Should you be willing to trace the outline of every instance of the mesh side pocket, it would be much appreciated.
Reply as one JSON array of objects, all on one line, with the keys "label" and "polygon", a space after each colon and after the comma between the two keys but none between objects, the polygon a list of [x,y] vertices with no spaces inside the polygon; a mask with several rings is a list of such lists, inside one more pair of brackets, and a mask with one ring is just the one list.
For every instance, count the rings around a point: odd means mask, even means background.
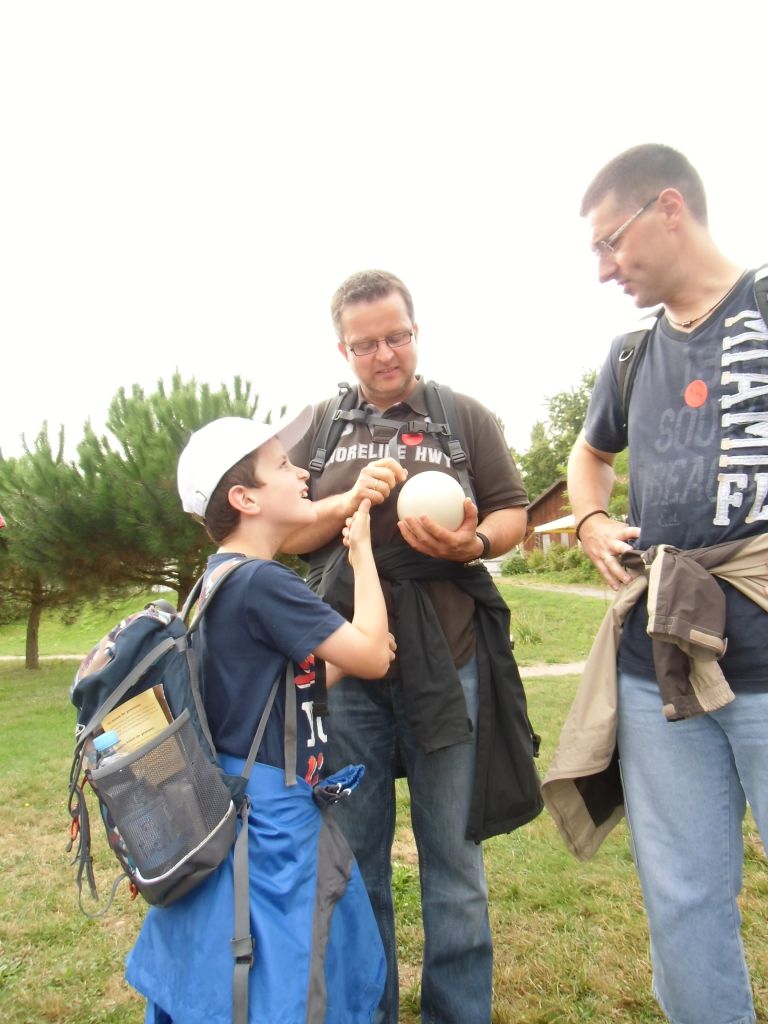
[{"label": "mesh side pocket", "polygon": [[92,773],[92,779],[100,797],[107,806],[129,854],[130,864],[144,879],[151,880],[166,874],[201,846],[227,815],[231,807],[230,795],[217,770],[204,754],[187,711],[139,751],[119,758]]}]

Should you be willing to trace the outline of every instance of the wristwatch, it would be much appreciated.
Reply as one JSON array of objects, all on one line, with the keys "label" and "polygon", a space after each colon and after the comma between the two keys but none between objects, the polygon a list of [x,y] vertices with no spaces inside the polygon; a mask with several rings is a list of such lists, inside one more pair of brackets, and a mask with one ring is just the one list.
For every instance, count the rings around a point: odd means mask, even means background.
[{"label": "wristwatch", "polygon": [[476,536],[481,540],[482,546],[482,553],[466,563],[467,566],[482,565],[485,559],[489,556],[491,545],[489,539],[483,534],[477,531]]}]

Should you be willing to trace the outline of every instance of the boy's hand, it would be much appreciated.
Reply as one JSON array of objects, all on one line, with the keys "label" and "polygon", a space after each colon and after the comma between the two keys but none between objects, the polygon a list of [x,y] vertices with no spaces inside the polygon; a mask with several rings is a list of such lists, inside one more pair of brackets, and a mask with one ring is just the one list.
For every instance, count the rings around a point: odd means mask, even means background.
[{"label": "boy's hand", "polygon": [[356,512],[346,520],[346,524],[342,531],[342,539],[344,544],[349,550],[349,559],[351,566],[355,569],[356,561],[361,551],[371,551],[370,524],[370,516],[371,500],[365,497],[361,502]]},{"label": "boy's hand", "polygon": [[407,477],[407,470],[395,459],[388,457],[368,463],[361,471],[354,485],[346,494],[346,504],[351,514],[358,508],[362,500],[367,499],[374,505],[382,504],[399,483],[403,483]]}]

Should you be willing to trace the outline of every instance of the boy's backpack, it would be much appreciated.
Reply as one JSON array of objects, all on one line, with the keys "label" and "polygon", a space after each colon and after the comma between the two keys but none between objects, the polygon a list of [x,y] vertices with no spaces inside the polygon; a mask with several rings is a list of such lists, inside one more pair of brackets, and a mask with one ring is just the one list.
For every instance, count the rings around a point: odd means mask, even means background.
[{"label": "boy's backpack", "polygon": [[358,389],[345,382],[339,383],[339,393],[329,404],[311,444],[312,455],[308,468],[310,475],[310,496],[314,496],[314,486],[326,463],[338,443],[345,422],[366,422],[372,429],[383,428],[388,432],[394,431],[388,442],[390,455],[397,460],[397,446],[401,433],[423,433],[437,436],[456,473],[466,496],[475,501],[470,479],[470,464],[457,426],[458,420],[452,389],[429,380],[424,386],[429,418],[402,422],[386,418],[374,410],[357,408]]},{"label": "boy's backpack", "polygon": [[[659,307],[646,317],[646,325],[624,335],[618,350],[617,379],[623,414],[623,423],[625,430],[628,422],[629,404],[636,374],[644,353],[651,332],[657,321],[664,311],[663,307]],[[765,324],[768,325],[768,264],[757,270],[754,276],[753,291],[758,310]]]},{"label": "boy's backpack", "polygon": [[[167,601],[157,600],[113,627],[78,667],[70,697],[77,710],[76,742],[69,784],[70,846],[76,845],[78,899],[83,913],[98,917],[110,907],[118,883],[127,876],[134,896],[139,893],[151,904],[168,907],[198,885],[221,864],[235,843],[235,934],[231,945],[235,959],[235,990],[247,992],[247,975],[252,959],[249,906],[247,838],[248,800],[244,792],[281,680],[274,681],[241,776],[227,775],[218,765],[204,707],[200,671],[204,614],[216,592],[230,574],[252,558],[228,562],[200,600],[196,616],[188,628],[187,619],[202,590],[203,578],[198,580],[179,614]],[[82,905],[82,884],[85,876],[92,896],[97,898],[91,851],[91,833],[85,791],[86,784],[96,793],[109,844],[122,868],[106,906],[94,915]],[[123,749],[101,766],[93,762],[93,738],[107,728],[117,730]],[[286,712],[286,784],[295,783],[295,731],[292,762],[288,760],[290,713]],[[290,663],[283,677],[287,693],[294,693],[293,667]],[[237,814],[244,824],[235,842]],[[295,708],[295,700],[287,700],[287,709]]]}]

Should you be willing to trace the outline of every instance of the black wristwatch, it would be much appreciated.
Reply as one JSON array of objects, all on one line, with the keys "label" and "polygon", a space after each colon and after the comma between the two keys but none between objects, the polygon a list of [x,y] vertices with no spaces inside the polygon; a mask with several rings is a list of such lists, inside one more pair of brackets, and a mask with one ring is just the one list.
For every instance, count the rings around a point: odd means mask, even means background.
[{"label": "black wristwatch", "polygon": [[490,540],[483,534],[478,532],[476,535],[481,541],[482,545],[482,553],[465,564],[469,566],[483,565],[483,560],[487,558],[490,552]]},{"label": "black wristwatch", "polygon": [[482,552],[479,558],[484,560],[488,558],[490,553],[491,545],[489,539],[483,534],[477,531],[476,536],[481,540],[483,547]]}]

